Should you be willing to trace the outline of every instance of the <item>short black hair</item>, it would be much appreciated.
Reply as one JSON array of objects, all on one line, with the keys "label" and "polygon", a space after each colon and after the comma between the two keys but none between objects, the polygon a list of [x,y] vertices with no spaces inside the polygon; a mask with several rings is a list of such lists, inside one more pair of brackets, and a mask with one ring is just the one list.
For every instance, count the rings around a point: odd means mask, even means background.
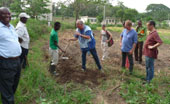
[{"label": "short black hair", "polygon": [[156,25],[155,21],[151,20],[147,23],[149,23],[149,25],[151,25],[155,27],[156,27]]},{"label": "short black hair", "polygon": [[61,23],[59,22],[55,22],[54,25],[54,27],[57,27],[61,25]]},{"label": "short black hair", "polygon": [[61,25],[61,23],[59,22],[55,22],[54,24],[54,28],[57,30],[59,30]]}]

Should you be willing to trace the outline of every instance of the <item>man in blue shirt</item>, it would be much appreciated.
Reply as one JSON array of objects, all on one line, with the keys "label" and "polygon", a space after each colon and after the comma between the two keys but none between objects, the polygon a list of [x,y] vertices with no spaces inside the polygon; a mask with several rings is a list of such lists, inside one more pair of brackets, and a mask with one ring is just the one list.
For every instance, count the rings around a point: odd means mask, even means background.
[{"label": "man in blue shirt", "polygon": [[128,55],[128,58],[130,65],[129,69],[130,73],[131,74],[132,74],[133,68],[133,63],[134,65],[133,60],[133,55],[132,55],[135,49],[137,42],[137,32],[133,29],[132,28],[132,22],[129,20],[128,19],[125,23],[125,28],[121,34],[120,37],[120,42],[122,53],[122,68],[125,68],[126,58]]},{"label": "man in blue shirt", "polygon": [[75,38],[68,40],[70,41],[74,41],[79,40],[80,47],[82,52],[82,70],[85,71],[86,69],[86,55],[89,50],[92,55],[98,67],[98,69],[102,71],[102,67],[101,67],[100,63],[96,50],[95,45],[96,43],[94,38],[93,33],[90,27],[86,25],[84,25],[83,21],[79,20],[77,20],[76,24],[77,28],[76,31]]},{"label": "man in blue shirt", "polygon": [[20,61],[19,57],[21,53],[21,49],[20,44],[18,41],[18,36],[16,32],[15,31],[14,27],[9,23],[11,19],[11,17],[9,9],[5,8],[6,7],[1,7],[0,10],[0,91],[2,99],[2,103],[5,104],[14,104],[14,95],[18,85],[19,81],[21,68]]}]

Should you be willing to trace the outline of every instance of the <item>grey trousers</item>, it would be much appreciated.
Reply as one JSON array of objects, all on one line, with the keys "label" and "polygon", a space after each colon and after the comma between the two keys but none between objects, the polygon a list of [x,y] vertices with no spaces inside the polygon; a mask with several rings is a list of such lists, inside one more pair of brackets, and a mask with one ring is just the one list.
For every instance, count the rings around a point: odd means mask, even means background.
[{"label": "grey trousers", "polygon": [[2,103],[5,104],[14,104],[14,95],[16,91],[19,81],[20,77],[21,69],[20,59],[18,58],[16,59],[0,59],[0,91],[2,99]]}]

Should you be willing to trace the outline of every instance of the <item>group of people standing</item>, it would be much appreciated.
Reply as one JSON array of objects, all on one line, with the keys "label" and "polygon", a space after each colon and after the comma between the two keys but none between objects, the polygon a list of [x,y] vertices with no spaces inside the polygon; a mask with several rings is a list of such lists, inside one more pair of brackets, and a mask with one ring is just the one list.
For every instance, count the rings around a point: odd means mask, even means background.
[{"label": "group of people standing", "polygon": [[[149,84],[152,79],[154,75],[154,60],[157,58],[158,52],[157,46],[158,47],[163,43],[158,34],[155,27],[156,25],[154,21],[149,21],[147,24],[147,28],[144,26],[142,25],[142,21],[138,21],[138,25],[136,29],[136,30],[132,28],[132,22],[128,19],[124,24],[124,29],[120,36],[120,43],[122,54],[122,69],[125,69],[126,62],[127,58],[129,63],[130,64],[129,69],[130,74],[132,74],[134,68],[133,53],[135,54],[135,60],[139,62],[140,65],[142,62],[142,55],[145,55],[146,65],[146,80]],[[67,39],[70,41],[74,41],[78,40],[79,42],[82,54],[82,70],[86,72],[86,55],[88,52],[91,53],[98,68],[101,72],[104,72],[100,63],[100,60],[98,56],[96,49],[96,42],[93,33],[92,29],[88,26],[84,24],[82,20],[77,20],[76,23],[77,28],[73,38],[71,39]],[[56,74],[56,72],[54,73],[56,67],[51,68],[52,64],[56,66],[58,62],[58,47],[62,52],[66,52],[59,47],[58,42],[59,44],[58,37],[58,31],[60,27],[61,26],[59,22],[56,22],[53,29],[52,30],[50,38],[50,51],[52,48],[54,52],[51,55],[52,59],[50,67],[50,71],[55,74]],[[112,38],[112,33],[107,30],[106,29],[106,25],[102,25],[101,36],[101,46],[103,53],[102,59],[101,60],[105,60],[108,56],[108,43]],[[147,29],[149,30],[150,31],[148,37],[147,34]],[[55,64],[53,63],[56,59],[57,61]],[[144,43],[144,47],[143,49],[143,45]],[[58,27],[57,29],[55,28]],[[107,37],[109,36],[110,38]],[[52,47],[54,46],[55,48]]]},{"label": "group of people standing", "polygon": [[[124,70],[126,62],[126,58],[128,58],[130,66],[129,67],[130,74],[132,74],[134,64],[133,59],[133,53],[135,53],[135,60],[139,62],[140,65],[142,62],[142,55],[145,55],[146,73],[146,79],[147,83],[150,83],[154,76],[154,60],[157,59],[158,51],[157,47],[158,47],[163,43],[159,36],[157,31],[156,30],[156,23],[153,21],[149,21],[147,24],[147,29],[146,28],[146,27],[142,25],[142,21],[138,21],[138,25],[135,32],[134,28],[133,30],[132,27],[132,22],[129,20],[127,20],[124,25],[125,29],[123,31],[120,36],[120,42],[122,53],[122,67]],[[147,30],[148,28],[149,32],[149,35],[147,35]],[[144,43],[144,48],[143,46]]]},{"label": "group of people standing", "polygon": [[[19,16],[20,20],[15,29],[10,23],[11,19],[11,14],[8,8],[2,7],[0,9],[0,91],[2,99],[2,104],[14,104],[14,95],[16,91],[19,81],[21,70],[21,68],[26,68],[27,62],[27,57],[29,49],[30,38],[26,27],[27,19],[30,17],[25,13],[21,13]],[[146,55],[145,56],[146,64],[146,79],[149,84],[154,75],[154,60],[157,58],[158,52],[157,46],[158,47],[163,43],[158,34],[155,27],[156,25],[154,21],[149,21],[147,24],[147,28],[149,30],[149,34],[147,37],[147,31],[145,27],[143,26],[141,21],[138,22],[138,26],[136,30],[132,29],[132,22],[129,20],[127,20],[124,25],[124,29],[120,36],[120,42],[122,54],[122,68],[125,69],[126,59],[128,58],[130,65],[129,70],[132,75],[134,62],[133,61],[133,54],[135,51],[135,60],[142,64],[142,54]],[[67,41],[74,41],[78,40],[79,42],[82,54],[82,71],[86,71],[86,55],[89,51],[91,53],[97,66],[99,71],[103,72],[103,70],[96,49],[96,43],[92,29],[88,26],[84,24],[82,20],[77,20],[76,23],[77,28],[73,38]],[[50,44],[49,51],[51,56],[50,71],[51,73],[56,75],[56,66],[58,63],[59,58],[58,49],[65,53],[65,50],[59,47],[58,31],[62,25],[58,22],[54,22],[54,27],[51,32],[50,39]],[[108,56],[108,43],[112,38],[112,33],[106,30],[106,25],[102,25],[101,38],[101,43],[103,54],[102,60],[105,60]],[[144,43],[144,48],[142,47]],[[109,39],[107,35],[109,35]]]},{"label": "group of people standing", "polygon": [[30,39],[29,36],[27,29],[25,25],[29,16],[25,13],[21,13],[19,16],[20,20],[15,29],[14,26],[10,24],[11,18],[11,14],[8,8],[2,7],[0,9],[0,90],[2,101],[3,104],[14,104],[14,95],[15,93],[19,82],[21,70],[22,68],[26,68],[27,58],[29,46]]}]

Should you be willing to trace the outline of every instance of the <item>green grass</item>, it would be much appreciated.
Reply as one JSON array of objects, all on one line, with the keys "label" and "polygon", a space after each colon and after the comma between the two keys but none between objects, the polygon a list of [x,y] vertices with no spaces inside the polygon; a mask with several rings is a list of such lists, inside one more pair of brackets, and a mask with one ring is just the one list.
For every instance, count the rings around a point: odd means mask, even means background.
[{"label": "green grass", "polygon": [[[151,84],[143,84],[144,81],[142,80],[144,75],[141,71],[135,70],[135,74],[130,77],[125,76],[125,81],[121,86],[121,93],[120,91],[121,96],[125,99],[128,104],[169,104],[170,100],[170,86],[167,84],[169,83],[168,80],[170,80],[170,76],[169,78],[165,73],[161,73],[161,75],[155,77],[152,82]],[[165,77],[160,77],[163,76]]]},{"label": "green grass", "polygon": [[159,32],[160,37],[163,41],[165,44],[170,44],[170,31],[166,29],[158,29],[158,34]]}]

